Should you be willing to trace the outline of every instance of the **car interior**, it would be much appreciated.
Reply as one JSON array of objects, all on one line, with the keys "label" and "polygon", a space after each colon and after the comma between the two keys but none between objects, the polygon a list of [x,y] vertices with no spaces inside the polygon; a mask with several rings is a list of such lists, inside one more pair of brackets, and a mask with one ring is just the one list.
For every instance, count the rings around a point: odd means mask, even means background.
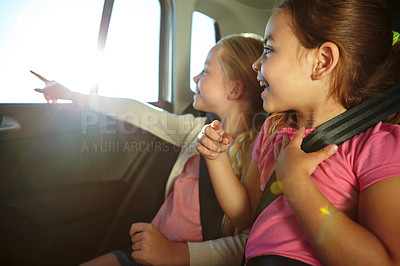
[{"label": "car interior", "polygon": [[[133,222],[150,222],[163,202],[166,183],[170,171],[179,153],[179,148],[145,131],[115,117],[90,110],[84,106],[72,103],[47,104],[44,100],[40,103],[0,102],[0,265],[75,265],[113,250],[130,248],[129,228]],[[192,105],[193,93],[190,88],[191,74],[192,18],[195,11],[212,18],[215,40],[233,33],[251,32],[263,36],[265,25],[274,8],[275,0],[156,0],[160,7],[159,58],[158,68],[140,70],[158,76],[157,99],[149,103],[177,114],[191,113],[197,116],[205,114],[194,111]],[[106,46],[107,31],[111,17],[116,14],[111,11],[119,0],[102,0],[101,18],[97,30],[100,45]],[[396,0],[387,0],[393,19],[395,30],[400,31],[400,3]],[[75,9],[80,9],[81,1],[71,1]],[[135,35],[136,29],[132,26],[128,35]]]}]

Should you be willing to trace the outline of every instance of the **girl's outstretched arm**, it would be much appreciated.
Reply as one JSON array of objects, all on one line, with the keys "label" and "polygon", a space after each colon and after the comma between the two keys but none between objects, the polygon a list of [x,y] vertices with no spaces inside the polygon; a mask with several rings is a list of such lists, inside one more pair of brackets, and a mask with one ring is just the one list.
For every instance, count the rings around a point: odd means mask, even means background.
[{"label": "girl's outstretched arm", "polygon": [[76,103],[85,104],[85,106],[88,102],[89,96],[75,92],[72,91],[55,81],[49,80],[38,74],[32,71],[29,71],[45,83],[45,87],[42,89],[35,89],[36,92],[42,93],[47,101],[48,102],[52,101],[50,102],[56,103],[58,99],[66,100],[70,100]]},{"label": "girl's outstretched arm", "polygon": [[199,135],[199,139],[197,147],[199,153],[205,157],[211,180],[219,203],[226,214],[232,221],[235,226],[239,229],[244,229],[249,227],[252,223],[256,207],[259,197],[259,174],[257,164],[253,160],[250,164],[243,185],[234,173],[228,155],[227,150],[231,143],[232,138],[223,131],[222,126],[217,120],[211,124],[205,126]]}]

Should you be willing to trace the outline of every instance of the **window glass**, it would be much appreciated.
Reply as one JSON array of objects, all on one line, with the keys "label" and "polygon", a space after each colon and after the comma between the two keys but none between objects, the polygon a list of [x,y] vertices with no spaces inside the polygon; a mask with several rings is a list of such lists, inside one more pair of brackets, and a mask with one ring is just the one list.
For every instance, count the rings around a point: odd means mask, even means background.
[{"label": "window glass", "polygon": [[193,80],[193,77],[199,74],[203,69],[205,60],[210,49],[214,46],[216,42],[215,23],[214,19],[202,13],[195,11],[192,16],[191,51],[190,61],[191,89],[194,93],[196,89],[196,85]]},{"label": "window glass", "polygon": [[44,87],[44,83],[31,74],[29,70],[35,71],[50,80],[55,80],[72,90],[87,94],[94,88],[98,88],[98,94],[108,96],[134,98],[146,101],[158,101],[158,73],[160,5],[158,0],[116,0],[114,4],[104,55],[100,55],[97,50],[97,45],[104,0],[0,0],[0,103],[12,103],[45,102],[44,97],[32,89]]},{"label": "window glass", "polygon": [[134,98],[142,101],[151,102],[158,101],[159,53],[160,19],[160,5],[158,0],[119,0],[114,2],[113,12],[111,18],[109,30],[102,63],[102,68],[100,73],[98,94],[102,95],[129,98]]},{"label": "window glass", "polygon": [[93,64],[97,46],[97,40],[103,5],[103,0],[17,0],[0,0],[0,90],[0,102],[45,102],[44,97],[32,89],[44,86],[43,82],[32,75],[28,70],[32,70],[51,80],[55,80],[69,88],[76,91],[88,93],[93,82]]}]

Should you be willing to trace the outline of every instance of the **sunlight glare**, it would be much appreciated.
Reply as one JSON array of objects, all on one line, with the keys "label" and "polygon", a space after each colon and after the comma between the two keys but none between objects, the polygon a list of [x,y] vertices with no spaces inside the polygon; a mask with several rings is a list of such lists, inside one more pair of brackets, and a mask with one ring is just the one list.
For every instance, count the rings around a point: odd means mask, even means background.
[{"label": "sunlight glare", "polygon": [[[0,30],[0,77],[1,103],[46,103],[43,96],[34,91],[35,88],[44,88],[44,83],[28,71],[32,70],[50,80],[54,80],[74,91],[88,94],[97,83],[97,78],[102,78],[99,94],[116,97],[139,98],[143,100],[158,100],[158,56],[159,34],[159,19],[147,20],[150,13],[160,14],[158,0],[146,1],[120,0],[116,2],[113,12],[123,19],[115,18],[111,20],[109,36],[106,45],[107,52],[103,58],[97,52],[97,41],[104,0],[21,0],[17,1],[9,0],[1,0],[0,5],[0,19],[2,26]],[[147,27],[141,27],[139,31],[135,27],[142,25],[145,18]],[[150,97],[143,95],[144,91],[152,93]],[[121,9],[121,3],[125,3]]]}]

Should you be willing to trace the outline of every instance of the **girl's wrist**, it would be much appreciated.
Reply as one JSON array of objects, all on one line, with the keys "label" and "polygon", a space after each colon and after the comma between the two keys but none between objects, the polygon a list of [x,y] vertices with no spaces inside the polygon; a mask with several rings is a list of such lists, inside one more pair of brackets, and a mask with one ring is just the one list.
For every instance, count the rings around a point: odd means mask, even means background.
[{"label": "girl's wrist", "polygon": [[297,175],[292,177],[293,178],[285,178],[285,180],[279,181],[279,185],[285,197],[289,202],[292,201],[301,202],[306,196],[309,193],[310,187],[314,186],[314,184],[310,176],[305,173],[302,174],[298,173]]},{"label": "girl's wrist", "polygon": [[70,100],[75,103],[87,104],[88,100],[88,96],[86,95],[81,94],[77,92],[72,92],[69,98],[69,100]]},{"label": "girl's wrist", "polygon": [[77,92],[71,92],[68,98],[68,100],[71,100],[73,102],[78,102],[78,99],[79,97]]},{"label": "girl's wrist", "polygon": [[219,162],[227,159],[226,158],[230,159],[229,158],[229,156],[227,151],[223,151],[225,152],[216,152],[215,151],[214,156],[211,160],[211,158],[206,158],[209,162],[213,162],[217,164],[221,163]]},{"label": "girl's wrist", "polygon": [[173,249],[172,254],[174,255],[170,257],[172,258],[171,261],[166,264],[174,265],[189,265],[190,263],[190,257],[188,245],[187,243],[173,243]]}]

